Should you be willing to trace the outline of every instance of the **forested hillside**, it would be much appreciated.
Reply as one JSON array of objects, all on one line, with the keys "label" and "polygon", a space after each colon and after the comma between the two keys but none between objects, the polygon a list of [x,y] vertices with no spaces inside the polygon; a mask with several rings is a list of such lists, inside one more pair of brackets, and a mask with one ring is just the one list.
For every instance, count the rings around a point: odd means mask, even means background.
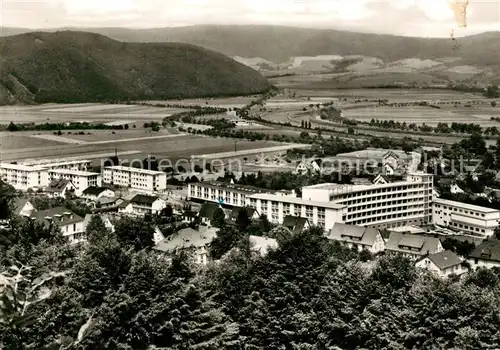
[{"label": "forested hillside", "polygon": [[0,38],[0,103],[57,102],[64,102],[68,103],[144,99],[159,99],[253,94],[266,90],[269,86],[268,81],[257,72],[219,53],[188,44],[176,43],[131,43],[119,42],[98,34],[70,31],[51,33],[30,33]]}]

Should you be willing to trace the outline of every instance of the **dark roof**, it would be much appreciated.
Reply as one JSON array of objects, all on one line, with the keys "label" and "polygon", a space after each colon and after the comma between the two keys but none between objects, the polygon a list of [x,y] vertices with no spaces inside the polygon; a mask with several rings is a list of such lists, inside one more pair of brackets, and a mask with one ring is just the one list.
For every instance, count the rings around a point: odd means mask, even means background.
[{"label": "dark roof", "polygon": [[342,223],[335,223],[333,227],[327,236],[327,238],[338,241],[344,242],[348,242],[370,246],[373,246],[379,233],[377,229],[373,227],[369,227],[350,225]]},{"label": "dark roof", "polygon": [[108,189],[104,187],[90,186],[91,187],[87,187],[83,192],[84,195],[96,195],[96,196],[107,190],[109,190]]},{"label": "dark roof", "polygon": [[232,183],[230,182],[235,180],[231,177],[219,177],[215,180],[218,182],[228,183]]},{"label": "dark roof", "polygon": [[118,205],[118,208],[124,209],[125,208],[130,204],[130,201],[124,200],[123,202]]},{"label": "dark roof", "polygon": [[437,251],[438,247],[440,246],[440,242],[438,238],[427,236],[410,234],[406,234],[398,232],[391,232],[386,244],[386,250],[389,251],[405,253],[410,253],[416,255],[425,255],[429,253],[433,253]]},{"label": "dark roof", "polygon": [[288,215],[284,218],[282,226],[286,227],[291,230],[293,234],[299,233],[304,230],[304,229],[308,223],[308,222],[307,218],[300,217]]},{"label": "dark roof", "polygon": [[45,222],[47,225],[51,222],[55,223],[58,226],[63,226],[81,222],[85,220],[78,215],[63,207],[56,207],[46,210],[39,211],[32,213],[31,218],[41,222]]},{"label": "dark roof", "polygon": [[141,194],[137,194],[129,201],[132,203],[143,204],[150,205],[154,203],[159,197]]},{"label": "dark roof", "polygon": [[462,259],[457,255],[453,252],[449,250],[445,250],[438,253],[432,254],[431,253],[428,257],[438,268],[442,270],[450,267],[458,265],[462,263]]},{"label": "dark roof", "polygon": [[188,217],[194,217],[198,214],[197,213],[191,210],[186,210],[183,212],[183,216]]},{"label": "dark roof", "polygon": [[483,241],[480,245],[475,248],[469,256],[469,258],[474,258],[491,261],[500,262],[500,241],[493,239],[488,239]]},{"label": "dark roof", "polygon": [[256,209],[251,207],[245,206],[247,207],[233,207],[231,212],[230,217],[232,220],[236,220],[238,217],[239,212],[241,208],[244,208],[246,211],[248,217],[251,218],[255,214],[256,210]]},{"label": "dark roof", "polygon": [[22,198],[16,197],[13,202],[14,214],[16,215],[20,215],[20,213],[23,208],[29,201],[29,200],[25,198]]},{"label": "dark roof", "polygon": [[50,192],[62,192],[67,185],[72,182],[70,180],[62,179],[54,179],[56,180],[52,180],[49,185],[45,190],[45,191]]},{"label": "dark roof", "polygon": [[205,202],[200,209],[199,214],[200,217],[208,218],[208,219],[212,220],[215,212],[219,207],[219,205],[215,203]]}]

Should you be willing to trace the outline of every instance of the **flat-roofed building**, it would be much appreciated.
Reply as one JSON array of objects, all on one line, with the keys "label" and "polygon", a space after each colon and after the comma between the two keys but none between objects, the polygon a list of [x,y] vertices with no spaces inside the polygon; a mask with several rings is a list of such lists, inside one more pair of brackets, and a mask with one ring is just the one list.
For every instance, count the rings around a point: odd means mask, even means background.
[{"label": "flat-roofed building", "polygon": [[473,235],[485,237],[492,236],[496,227],[500,225],[500,211],[495,209],[478,206],[465,203],[438,198],[434,198],[432,216],[434,224],[451,228]]},{"label": "flat-roofed building", "polygon": [[104,167],[102,171],[102,182],[108,184],[125,187],[147,192],[154,192],[166,190],[167,177],[165,172],[122,166],[111,166],[109,167]]},{"label": "flat-roofed building", "polygon": [[319,184],[302,188],[302,199],[320,202],[341,204],[347,207],[347,211],[344,222],[353,225],[384,227],[388,228],[411,225],[418,225],[431,222],[432,216],[431,208],[433,197],[433,184],[432,175],[424,173],[412,173],[407,175],[405,181],[400,181],[367,185]]},{"label": "flat-roofed building", "polygon": [[39,160],[26,161],[22,162],[23,165],[32,166],[38,166],[43,167],[47,169],[58,170],[66,170],[87,171],[91,169],[92,160],[80,159],[43,159]]},{"label": "flat-roofed building", "polygon": [[53,170],[48,170],[49,180],[51,181],[61,179],[71,181],[76,188],[75,193],[77,196],[81,196],[84,190],[90,187],[96,187],[101,185],[101,177],[99,173],[88,172],[84,171],[77,170],[59,169]]},{"label": "flat-roofed building", "polygon": [[282,224],[286,216],[293,216],[306,218],[310,224],[320,226],[326,229],[330,229],[335,222],[344,222],[347,209],[345,205],[330,202],[326,202],[307,200],[291,196],[283,196],[265,193],[260,193],[246,196],[246,205],[257,210],[262,215],[266,215],[270,222],[277,224]]},{"label": "flat-roofed building", "polygon": [[18,164],[4,163],[0,163],[0,179],[14,187],[16,189],[25,191],[29,189],[36,189],[48,186],[49,182],[48,172],[45,168],[38,166],[29,166]]},{"label": "flat-roofed building", "polygon": [[188,186],[188,199],[192,199],[213,202],[233,206],[242,207],[246,205],[246,197],[250,195],[261,193],[270,193],[275,191],[266,190],[261,188],[251,186],[232,184],[231,183],[212,181],[214,182],[206,182],[190,183]]}]

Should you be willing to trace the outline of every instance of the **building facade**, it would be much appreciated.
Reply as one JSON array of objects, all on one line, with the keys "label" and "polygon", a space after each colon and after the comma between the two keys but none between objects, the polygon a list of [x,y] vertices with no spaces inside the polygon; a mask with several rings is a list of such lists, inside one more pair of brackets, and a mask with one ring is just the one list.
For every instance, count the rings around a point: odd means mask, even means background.
[{"label": "building facade", "polygon": [[67,180],[72,182],[76,189],[74,193],[78,196],[81,196],[84,190],[90,187],[96,187],[101,185],[101,177],[99,173],[88,172],[84,171],[63,169],[57,169],[55,170],[48,170],[49,181],[61,179]]},{"label": "building facade", "polygon": [[30,166],[37,166],[52,170],[61,170],[84,171],[88,171],[92,168],[91,163],[92,165],[92,160],[72,159],[49,160],[45,160],[38,160],[28,161],[22,162],[23,165]]},{"label": "building facade", "polygon": [[25,191],[29,189],[36,189],[45,187],[50,183],[47,170],[45,168],[38,166],[29,166],[17,164],[4,163],[0,163],[0,179],[14,187],[16,189]]},{"label": "building facade", "polygon": [[212,182],[201,182],[188,184],[188,199],[192,199],[224,204],[234,206],[242,207],[246,205],[246,200],[247,196],[262,193],[268,193],[273,191],[267,191],[263,189],[255,187],[214,181]]},{"label": "building facade", "polygon": [[125,187],[147,192],[151,192],[164,191],[166,188],[166,184],[167,180],[166,173],[159,171],[121,166],[111,166],[109,167],[104,167],[102,171],[102,182],[108,184]]},{"label": "building facade", "polygon": [[485,237],[489,237],[493,235],[495,229],[500,223],[500,211],[495,209],[487,208],[454,201],[446,200],[439,198],[434,198],[432,214],[434,224],[458,230],[473,235]]},{"label": "building facade", "polygon": [[266,215],[271,223],[282,224],[286,216],[293,216],[306,218],[310,224],[322,227],[326,230],[331,228],[335,222],[342,222],[345,220],[347,209],[344,205],[328,202],[323,202],[307,200],[291,196],[283,196],[271,194],[262,193],[251,195],[246,197],[246,205],[257,210],[262,215]]},{"label": "building facade", "polygon": [[432,221],[433,180],[432,175],[423,173],[412,173],[407,175],[405,181],[392,182],[369,185],[353,185],[323,184],[302,187],[302,199],[343,205],[347,207],[347,214],[344,222],[348,224],[366,226],[373,226],[381,228],[388,228],[428,223]]}]

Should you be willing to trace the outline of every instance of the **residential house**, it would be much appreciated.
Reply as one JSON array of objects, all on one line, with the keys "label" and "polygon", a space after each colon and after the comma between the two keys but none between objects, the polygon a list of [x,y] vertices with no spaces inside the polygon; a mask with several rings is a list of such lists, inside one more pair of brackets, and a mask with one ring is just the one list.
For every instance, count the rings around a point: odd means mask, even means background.
[{"label": "residential house", "polygon": [[209,247],[212,241],[216,236],[218,229],[214,228],[209,228],[201,226],[198,230],[187,228],[181,230],[175,234],[167,237],[157,243],[153,249],[169,256],[178,252],[182,251],[188,254],[195,263],[202,265],[208,264],[209,260]]},{"label": "residential house", "polygon": [[114,232],[115,231],[115,227],[111,220],[109,216],[105,214],[87,214],[84,219],[83,226],[84,231],[86,231],[89,224],[92,218],[97,215],[100,217],[104,225],[110,232]]},{"label": "residential house", "polygon": [[[365,178],[355,178],[357,177],[353,178],[352,177],[351,181],[353,184],[354,185],[365,185],[369,186],[373,184],[373,182],[369,180],[371,179]],[[381,176],[383,176],[382,174]]]},{"label": "residential house", "polygon": [[374,227],[369,227],[350,225],[342,223],[335,223],[333,227],[327,235],[328,239],[344,243],[350,248],[356,247],[359,251],[366,250],[372,253],[377,253],[383,251],[385,248],[385,242],[379,230]]},{"label": "residential house", "polygon": [[296,234],[306,230],[310,227],[309,221],[307,218],[288,215],[284,217],[284,219],[282,224],[280,225],[287,228],[294,234]]},{"label": "residential house", "polygon": [[30,218],[37,221],[45,223],[47,225],[54,225],[58,227],[64,237],[67,237],[68,241],[73,244],[81,242],[85,240],[84,218],[83,218],[63,207],[56,207],[48,210],[36,211],[31,214]]},{"label": "residential house", "polygon": [[210,226],[214,216],[214,214],[219,207],[220,209],[220,205],[213,203],[207,202],[202,205],[198,214],[199,218],[200,216],[201,223]]},{"label": "residential house", "polygon": [[265,237],[250,235],[249,238],[251,250],[252,251],[259,254],[260,256],[264,256],[268,254],[268,252],[272,249],[276,249],[278,248],[278,244],[276,239]]},{"label": "residential house", "polygon": [[244,208],[246,212],[246,214],[250,221],[259,219],[260,216],[256,209],[251,207],[233,207],[226,221],[229,224],[233,225],[237,223],[237,220],[239,215],[240,209]]},{"label": "residential house", "polygon": [[490,268],[496,267],[500,267],[500,241],[495,239],[489,238],[490,239],[483,240],[471,253],[468,257],[467,261],[468,261],[472,269],[476,269],[481,267]]},{"label": "residential house", "polygon": [[63,197],[63,198],[69,195],[74,195],[76,191],[76,187],[74,185],[70,180],[62,179],[55,179],[50,182],[49,186],[44,189],[44,191],[50,198]]},{"label": "residential house", "polygon": [[463,265],[463,259],[450,250],[445,250],[438,253],[430,254],[417,262],[416,265],[417,268],[423,268],[428,270],[434,273],[438,276],[442,278],[446,278],[452,275],[462,275],[468,271]]},{"label": "residential house", "polygon": [[31,202],[27,199],[23,198],[17,198],[14,200],[13,207],[13,213],[14,215],[27,217],[31,216],[31,215],[35,209]]},{"label": "residential house", "polygon": [[98,201],[100,198],[105,197],[111,198],[115,196],[115,192],[108,188],[95,186],[91,186],[82,191],[82,195],[81,197],[88,200],[93,201]]},{"label": "residential house", "polygon": [[294,171],[294,174],[306,175],[309,173],[319,173],[321,170],[321,159],[304,159],[298,163]]},{"label": "residential house", "polygon": [[182,217],[182,222],[189,223],[191,223],[195,221],[198,214],[197,212],[190,210],[184,210],[181,215]]},{"label": "residential house", "polygon": [[117,207],[124,201],[122,198],[116,197],[110,197],[102,196],[104,197],[100,197],[96,202],[101,208],[110,208]]},{"label": "residential house", "polygon": [[382,174],[378,174],[373,181],[373,184],[376,185],[383,185],[387,184],[391,182],[389,178],[386,175]]},{"label": "residential house", "polygon": [[444,250],[439,239],[434,237],[426,236],[422,235],[406,234],[399,232],[391,232],[389,238],[386,243],[385,250],[390,253],[400,253],[410,258],[415,259],[431,254],[438,253]]},{"label": "residential house", "polygon": [[166,205],[166,201],[156,196],[147,195],[141,194],[136,194],[130,201],[122,203],[119,207],[119,212],[128,214],[137,215],[155,214],[159,214]]}]

